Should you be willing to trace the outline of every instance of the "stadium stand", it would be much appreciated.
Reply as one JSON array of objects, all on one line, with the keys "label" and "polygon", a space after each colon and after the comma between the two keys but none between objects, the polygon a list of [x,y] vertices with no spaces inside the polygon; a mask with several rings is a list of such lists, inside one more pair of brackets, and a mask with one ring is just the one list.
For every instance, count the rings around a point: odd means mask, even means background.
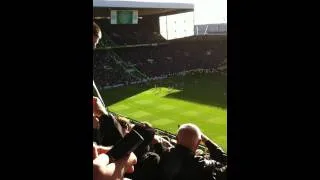
[{"label": "stadium stand", "polygon": [[[105,18],[96,18],[95,21],[102,29],[102,38],[95,51],[93,59],[93,71],[94,79],[99,89],[107,87],[122,86],[138,82],[145,82],[160,77],[174,76],[180,74],[199,72],[227,72],[227,46],[226,25],[203,25],[193,27],[198,31],[197,35],[178,39],[167,40],[161,36],[159,25],[159,16],[184,12],[193,11],[193,5],[180,3],[160,3],[154,4],[147,2],[133,2],[129,4],[119,1],[94,0],[94,17],[107,17],[110,13],[110,8],[119,9],[123,8],[128,9],[138,9],[143,20],[136,24],[127,25],[123,24],[111,25],[109,19]],[[125,177],[135,180],[150,179],[157,179],[158,168],[164,154],[177,147],[177,142],[176,135],[161,129],[153,128],[152,125],[128,118],[116,113],[111,112],[103,115],[102,124],[106,124],[99,129],[100,134],[106,133],[103,137],[114,146],[117,139],[113,139],[113,135],[108,137],[107,130],[112,130],[121,134],[124,132],[128,133],[134,128],[145,138],[143,147],[139,147],[135,152],[139,163],[135,165],[135,172],[132,174],[126,174]],[[213,160],[213,149],[220,151],[220,148],[205,141],[204,144],[197,146],[197,150],[194,154],[196,159],[201,159]],[[226,159],[222,160],[218,158],[215,163],[226,167]],[[224,176],[220,177],[215,174],[209,173],[210,178],[212,176],[218,180],[225,180]],[[211,33],[219,30],[218,34]],[[111,144],[102,144],[106,146]]]},{"label": "stadium stand", "polygon": [[[195,69],[218,69],[226,58],[227,54],[226,50],[227,42],[225,37],[214,39],[210,39],[204,36],[198,36],[200,37],[195,37],[170,41],[168,44],[157,46],[122,48],[116,49],[100,50],[95,53],[94,70],[94,76],[101,86],[105,86],[119,84],[125,84],[133,80],[139,80],[140,78],[134,78],[126,73],[124,69],[121,70],[121,65],[126,65],[127,69],[134,69],[143,72],[142,78],[146,76],[153,77],[167,75]],[[110,56],[111,53],[116,53],[122,63],[115,63]]]}]

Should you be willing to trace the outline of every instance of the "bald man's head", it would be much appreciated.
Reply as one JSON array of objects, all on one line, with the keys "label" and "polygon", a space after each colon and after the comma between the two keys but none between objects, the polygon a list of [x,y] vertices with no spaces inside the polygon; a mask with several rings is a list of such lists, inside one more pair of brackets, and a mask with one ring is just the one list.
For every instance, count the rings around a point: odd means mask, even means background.
[{"label": "bald man's head", "polygon": [[184,124],[179,127],[179,128],[177,136],[177,144],[183,145],[184,146],[195,152],[201,140],[201,134],[202,134],[200,130],[196,125],[192,124]]}]

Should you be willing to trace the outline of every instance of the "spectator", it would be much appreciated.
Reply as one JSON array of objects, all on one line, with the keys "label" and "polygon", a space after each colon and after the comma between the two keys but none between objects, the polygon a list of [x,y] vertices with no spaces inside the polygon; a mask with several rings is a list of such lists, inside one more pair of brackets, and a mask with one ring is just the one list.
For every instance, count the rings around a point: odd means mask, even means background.
[{"label": "spectator", "polygon": [[[177,179],[192,180],[196,179],[199,180],[214,180],[220,177],[221,172],[225,173],[226,161],[226,154],[222,150],[222,149],[215,144],[209,139],[201,133],[200,129],[194,124],[185,124],[180,126],[177,136],[177,144],[170,152],[166,152],[161,156],[160,165],[159,176],[161,180],[179,180]],[[197,149],[201,141],[205,142],[211,155],[211,159],[209,160],[204,159],[203,157],[195,156],[195,152]]]},{"label": "spectator", "polygon": [[94,22],[93,23],[93,48],[94,50],[102,37],[102,35],[100,27]]},{"label": "spectator", "polygon": [[[120,124],[111,113],[108,113],[102,103],[102,99],[96,98],[98,97],[93,97],[93,140],[102,145],[107,146],[113,145],[124,136],[125,133],[123,131]],[[101,39],[102,35],[100,27],[94,22],[93,23],[93,49],[95,49],[97,44],[98,44],[100,39]],[[96,92],[98,96],[99,96],[99,92]]]},{"label": "spectator", "polygon": [[141,159],[141,165],[136,174],[134,178],[134,180],[149,180],[158,179],[155,176],[157,173],[160,160],[160,156],[156,153],[152,152],[147,152],[146,155],[145,153]]},{"label": "spectator", "polygon": [[93,180],[121,180],[124,178],[124,174],[126,173],[130,173],[134,172],[134,167],[133,167],[137,162],[136,156],[132,153],[128,156],[116,161],[117,162],[110,162],[109,159],[108,155],[106,153],[112,148],[108,147],[105,147],[101,146],[93,145]]},{"label": "spectator", "polygon": [[107,112],[105,108],[97,97],[93,97],[93,118],[98,121],[99,125],[99,127],[97,130],[99,135],[100,136],[96,138],[97,143],[102,144],[100,145],[108,146],[115,145],[115,143],[124,137],[125,133],[122,128],[120,124],[112,114]]}]

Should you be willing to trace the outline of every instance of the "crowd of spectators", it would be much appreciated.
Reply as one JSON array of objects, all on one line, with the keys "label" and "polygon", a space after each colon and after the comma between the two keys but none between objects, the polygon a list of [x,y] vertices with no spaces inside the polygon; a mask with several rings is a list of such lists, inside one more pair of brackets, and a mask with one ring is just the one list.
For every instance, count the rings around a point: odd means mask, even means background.
[{"label": "crowd of spectators", "polygon": [[94,76],[97,82],[104,86],[122,83],[126,84],[126,83],[137,79],[130,76],[130,74],[126,73],[120,63],[114,60],[116,58],[111,56],[111,51],[117,54],[121,63],[126,64],[126,67],[131,67],[138,70],[143,73],[148,77],[153,77],[166,75],[196,69],[219,69],[222,64],[226,65],[225,61],[227,57],[227,53],[226,49],[227,43],[226,39],[218,40],[199,40],[185,41],[183,40],[170,42],[165,45],[141,47],[124,48],[95,51],[94,72]]}]

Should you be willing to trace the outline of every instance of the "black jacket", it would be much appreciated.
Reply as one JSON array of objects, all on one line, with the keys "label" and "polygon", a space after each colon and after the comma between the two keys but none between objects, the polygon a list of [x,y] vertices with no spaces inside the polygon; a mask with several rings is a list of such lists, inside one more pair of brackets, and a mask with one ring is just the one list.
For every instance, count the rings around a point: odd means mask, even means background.
[{"label": "black jacket", "polygon": [[117,142],[124,137],[124,133],[122,128],[119,122],[115,119],[113,115],[109,114],[110,115],[102,115],[99,119],[100,128],[98,130],[94,130],[94,137],[97,143],[104,146],[109,146],[117,144],[115,143]]},{"label": "black jacket", "polygon": [[[159,175],[160,180],[216,180],[220,175],[222,171],[225,171],[226,163],[226,154],[219,148],[214,144],[208,141],[206,143],[212,159],[204,159],[203,157],[197,156],[189,149],[179,144],[169,152],[165,152],[161,157],[159,168],[159,172],[158,177]],[[225,162],[219,162],[212,158],[216,157],[221,160]]]}]

